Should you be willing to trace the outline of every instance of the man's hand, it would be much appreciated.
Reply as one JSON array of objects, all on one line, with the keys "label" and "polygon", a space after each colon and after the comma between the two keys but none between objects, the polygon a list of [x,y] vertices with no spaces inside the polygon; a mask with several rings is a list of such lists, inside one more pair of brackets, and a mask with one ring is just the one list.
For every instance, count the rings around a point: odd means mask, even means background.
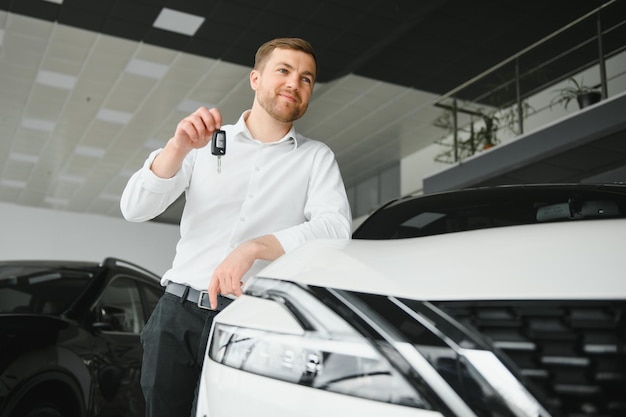
[{"label": "man's hand", "polygon": [[251,268],[256,259],[270,260],[275,260],[284,253],[282,246],[275,236],[271,235],[267,235],[243,243],[230,253],[215,270],[208,288],[209,298],[212,310],[217,308],[217,300],[218,294],[226,295],[231,294],[237,296],[242,295],[242,278],[247,271]]},{"label": "man's hand", "polygon": [[216,108],[207,109],[206,107],[201,107],[194,112],[180,121],[177,126],[174,135],[168,142],[161,153],[155,158],[151,166],[151,170],[160,178],[171,178],[178,172],[186,155],[193,149],[201,148],[207,145],[210,141],[214,132],[222,127],[222,117],[220,111]]},{"label": "man's hand", "polygon": [[205,147],[210,141],[213,133],[221,127],[222,123],[222,119],[221,114],[217,108],[208,109],[204,105],[194,112],[180,121],[176,128],[174,136],[172,139],[180,149],[186,149],[188,153],[191,149]]}]

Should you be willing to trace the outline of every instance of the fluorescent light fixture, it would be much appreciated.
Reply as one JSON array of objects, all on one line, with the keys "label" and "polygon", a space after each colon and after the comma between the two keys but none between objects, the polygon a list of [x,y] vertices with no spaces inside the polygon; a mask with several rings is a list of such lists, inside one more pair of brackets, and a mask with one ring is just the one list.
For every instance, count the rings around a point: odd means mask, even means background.
[{"label": "fluorescent light fixture", "polygon": [[18,188],[22,189],[26,188],[26,183],[25,181],[21,181],[8,179],[0,179],[0,185],[12,188]]},{"label": "fluorescent light fixture", "polygon": [[51,197],[47,196],[49,197],[45,197],[44,202],[53,205],[58,206],[62,205],[66,205],[70,202],[66,199],[59,198],[53,197]]},{"label": "fluorescent light fixture", "polygon": [[105,149],[88,146],[84,146],[80,145],[82,146],[77,146],[74,152],[79,155],[93,157],[98,158],[102,158],[105,154],[106,153]]},{"label": "fluorescent light fixture", "polygon": [[3,43],[4,35],[4,29],[0,29],[0,47]]},{"label": "fluorescent light fixture", "polygon": [[36,83],[37,82],[41,84],[58,88],[70,90],[73,89],[77,79],[77,77],[55,72],[50,71],[40,70],[37,75]]},{"label": "fluorescent light fixture", "polygon": [[85,182],[85,178],[81,176],[71,175],[67,174],[63,174],[58,177],[59,181],[71,183],[80,184]]},{"label": "fluorescent light fixture", "polygon": [[64,0],[43,0],[51,3],[59,4],[62,4]]},{"label": "fluorescent light fixture", "polygon": [[103,193],[99,195],[99,197],[100,199],[110,201],[119,201],[121,197],[119,194],[107,193]]},{"label": "fluorescent light fixture", "polygon": [[103,108],[98,111],[96,117],[97,119],[117,124],[121,124],[126,125],[132,118],[133,114],[128,112],[124,112],[110,109]]},{"label": "fluorescent light fixture", "polygon": [[125,69],[126,72],[137,75],[157,79],[161,79],[165,75],[169,68],[169,66],[145,60],[139,59],[131,59],[127,65]]},{"label": "fluorescent light fixture", "polygon": [[35,155],[16,152],[11,152],[9,155],[9,159],[15,161],[23,162],[34,163],[38,162],[39,158],[39,156]]},{"label": "fluorescent light fixture", "polygon": [[131,169],[125,168],[127,169],[123,169],[119,174],[119,176],[127,178],[129,178],[138,170],[136,169]]},{"label": "fluorescent light fixture", "polygon": [[163,8],[153,24],[153,27],[183,34],[193,36],[200,26],[201,26],[205,19],[204,17],[194,15],[166,8]]},{"label": "fluorescent light fixture", "polygon": [[22,119],[21,124],[22,127],[37,130],[48,132],[52,132],[55,128],[55,124],[54,122],[41,119],[29,118],[26,117]]},{"label": "fluorescent light fixture", "polygon": [[154,138],[151,138],[144,142],[144,148],[150,149],[151,150],[155,150],[164,147],[166,143],[162,140]]},{"label": "fluorescent light fixture", "polygon": [[187,99],[179,103],[177,110],[182,112],[188,114],[195,112],[199,107],[204,106],[208,108],[216,107],[215,105],[208,103],[201,102]]}]

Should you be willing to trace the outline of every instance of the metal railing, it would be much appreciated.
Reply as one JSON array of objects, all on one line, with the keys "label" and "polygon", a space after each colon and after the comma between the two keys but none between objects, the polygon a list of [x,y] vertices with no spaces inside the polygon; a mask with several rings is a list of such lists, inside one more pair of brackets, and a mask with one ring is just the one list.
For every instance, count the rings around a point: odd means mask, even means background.
[{"label": "metal railing", "polygon": [[[434,123],[448,133],[438,142],[445,148],[439,156],[439,162],[459,162],[484,147],[498,144],[498,133],[505,129],[517,136],[524,134],[526,118],[538,110],[527,103],[529,98],[567,80],[580,84],[574,77],[591,68],[597,69],[597,83],[590,86],[581,86],[601,93],[601,100],[609,97],[607,78],[606,60],[626,50],[626,16],[611,15],[611,8],[618,0],[611,0],[568,24],[441,96],[433,104],[442,109],[442,116]],[[575,85],[561,89],[561,95],[565,92],[574,93]],[[561,45],[566,44],[569,48],[554,51],[557,42]],[[554,101],[545,103],[544,109],[554,105]]]}]

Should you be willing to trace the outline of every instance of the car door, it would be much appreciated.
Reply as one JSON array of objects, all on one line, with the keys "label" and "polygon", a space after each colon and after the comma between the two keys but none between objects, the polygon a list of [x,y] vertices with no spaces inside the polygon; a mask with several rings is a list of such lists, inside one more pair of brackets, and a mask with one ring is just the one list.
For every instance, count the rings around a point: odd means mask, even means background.
[{"label": "car door", "polygon": [[145,407],[140,385],[140,375],[142,352],[140,341],[140,334],[154,305],[154,298],[158,297],[158,289],[148,290],[137,279],[127,276],[116,276],[111,280],[95,305],[93,313],[95,319],[93,326],[95,330],[93,338],[94,364],[94,380],[92,394],[94,408],[98,416],[134,416],[143,415]]}]

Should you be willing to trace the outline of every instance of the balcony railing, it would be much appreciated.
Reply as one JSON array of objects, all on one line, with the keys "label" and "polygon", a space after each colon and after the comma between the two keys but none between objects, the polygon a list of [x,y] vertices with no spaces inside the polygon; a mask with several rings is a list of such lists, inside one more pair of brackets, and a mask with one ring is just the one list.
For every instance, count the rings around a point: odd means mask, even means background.
[{"label": "balcony railing", "polygon": [[555,120],[574,110],[577,90],[594,91],[598,99],[605,99],[626,89],[626,65],[618,63],[607,68],[607,63],[626,57],[626,17],[611,11],[617,0],[613,0],[590,12],[438,98],[434,104],[442,109],[441,117],[435,121],[436,126],[442,127],[442,137],[437,141],[442,149],[437,158],[438,162],[456,163],[484,149],[515,138],[530,130]]}]

